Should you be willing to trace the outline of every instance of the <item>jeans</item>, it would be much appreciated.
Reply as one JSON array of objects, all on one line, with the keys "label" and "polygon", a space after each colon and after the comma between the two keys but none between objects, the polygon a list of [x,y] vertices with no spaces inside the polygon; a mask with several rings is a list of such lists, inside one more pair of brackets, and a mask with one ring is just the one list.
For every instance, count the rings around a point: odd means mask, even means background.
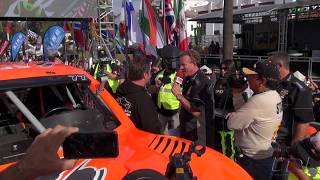
[{"label": "jeans", "polygon": [[237,163],[253,177],[253,179],[258,180],[270,180],[272,176],[272,168],[274,159],[271,157],[263,159],[258,159],[258,160],[250,158],[250,157],[243,155],[243,157],[239,158],[237,158]]}]

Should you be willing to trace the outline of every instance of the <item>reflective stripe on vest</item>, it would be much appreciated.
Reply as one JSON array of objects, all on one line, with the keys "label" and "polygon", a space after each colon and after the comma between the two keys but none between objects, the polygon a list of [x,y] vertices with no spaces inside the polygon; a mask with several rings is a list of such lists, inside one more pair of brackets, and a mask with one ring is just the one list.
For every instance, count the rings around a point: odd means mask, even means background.
[{"label": "reflective stripe on vest", "polygon": [[304,173],[309,177],[311,177],[311,179],[316,180],[320,180],[320,166],[318,167],[314,167],[306,168],[302,168],[304,169]]},{"label": "reflective stripe on vest", "polygon": [[94,79],[97,79],[98,75],[99,65],[98,63],[94,64],[93,63],[94,74],[93,75]]},{"label": "reflective stripe on vest", "polygon": [[[113,93],[116,93],[116,91],[119,85],[119,80],[115,80],[111,79],[108,78],[108,82],[110,87],[111,87]],[[111,70],[110,64],[107,64],[106,69],[107,73],[112,73],[112,68]],[[114,61],[110,62],[113,63],[113,62]]]},{"label": "reflective stripe on vest", "polygon": [[[163,107],[164,109],[169,110],[176,110],[179,108],[180,104],[180,103],[173,94],[172,92],[173,84],[175,77],[176,73],[172,73],[169,77],[171,79],[171,83],[166,84],[161,86],[159,91],[158,96],[157,104],[159,108]],[[163,78],[164,72],[165,71],[162,71],[157,75],[156,80],[162,78]]]}]

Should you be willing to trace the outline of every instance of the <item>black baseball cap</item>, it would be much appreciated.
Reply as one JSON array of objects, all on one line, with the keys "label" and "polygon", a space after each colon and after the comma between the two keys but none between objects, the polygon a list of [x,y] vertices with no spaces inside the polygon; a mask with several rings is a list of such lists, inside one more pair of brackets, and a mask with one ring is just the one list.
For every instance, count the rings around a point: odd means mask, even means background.
[{"label": "black baseball cap", "polygon": [[254,64],[255,65],[251,68],[243,68],[242,70],[244,74],[249,75],[257,74],[267,79],[268,80],[279,81],[280,79],[280,74],[279,70],[276,65],[271,63],[271,61],[267,60],[261,60]]}]

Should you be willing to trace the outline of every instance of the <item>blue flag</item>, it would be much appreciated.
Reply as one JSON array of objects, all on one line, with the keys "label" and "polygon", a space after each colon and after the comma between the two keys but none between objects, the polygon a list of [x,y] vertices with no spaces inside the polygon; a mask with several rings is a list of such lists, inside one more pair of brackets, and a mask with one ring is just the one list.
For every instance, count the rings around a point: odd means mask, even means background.
[{"label": "blue flag", "polygon": [[14,34],[11,40],[11,61],[15,61],[17,55],[20,50],[22,45],[24,42],[26,37],[24,33],[20,32],[18,32]]},{"label": "blue flag", "polygon": [[44,36],[43,43],[43,56],[45,61],[49,60],[48,59],[48,51],[58,51],[59,47],[63,40],[65,36],[65,32],[63,28],[59,26],[50,26]]}]

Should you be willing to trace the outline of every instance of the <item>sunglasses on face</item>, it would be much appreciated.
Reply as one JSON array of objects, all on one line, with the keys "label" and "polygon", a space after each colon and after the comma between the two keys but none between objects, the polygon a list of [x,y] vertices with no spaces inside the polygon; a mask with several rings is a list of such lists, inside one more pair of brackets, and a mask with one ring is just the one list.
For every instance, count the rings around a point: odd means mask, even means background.
[{"label": "sunglasses on face", "polygon": [[221,70],[227,70],[229,68],[225,67],[221,67]]}]

